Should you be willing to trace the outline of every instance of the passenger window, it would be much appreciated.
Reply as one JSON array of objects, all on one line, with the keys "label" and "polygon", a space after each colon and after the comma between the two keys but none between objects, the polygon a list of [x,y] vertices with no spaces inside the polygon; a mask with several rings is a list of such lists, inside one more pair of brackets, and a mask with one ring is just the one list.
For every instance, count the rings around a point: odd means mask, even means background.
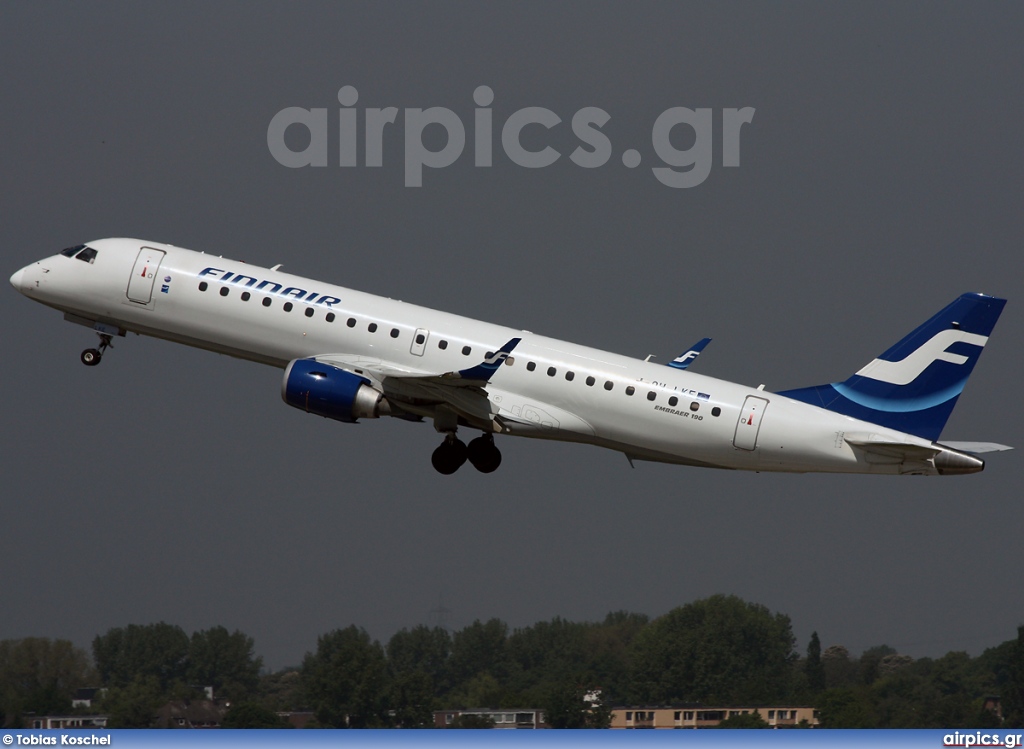
[{"label": "passenger window", "polygon": [[290,302],[286,302],[283,306],[284,311],[286,312],[290,312],[293,308],[293,304]]},{"label": "passenger window", "polygon": [[348,327],[352,328],[356,326],[356,322],[355,318],[349,318],[346,323]]},{"label": "passenger window", "polygon": [[415,341],[417,345],[421,345],[425,342],[425,338],[423,334],[417,334]]},{"label": "passenger window", "polygon": [[390,333],[391,338],[398,338],[400,333],[399,329],[395,328],[393,328]]},{"label": "passenger window", "polygon": [[462,354],[467,356],[470,355],[472,350],[470,346],[464,346],[462,349]]},{"label": "passenger window", "polygon": [[208,283],[204,281],[203,281],[199,283],[199,287],[198,287],[201,292],[205,292],[208,288]]},{"label": "passenger window", "polygon": [[329,312],[326,316],[326,318],[325,318],[328,323],[332,323],[335,319],[335,313],[331,312]]},{"label": "passenger window", "polygon": [[625,392],[627,396],[632,396],[635,392],[635,387],[630,385],[626,387]]},{"label": "passenger window", "polygon": [[269,297],[264,297],[262,301],[262,305],[265,307],[270,307],[272,304],[272,299]]},{"label": "passenger window", "polygon": [[485,360],[489,360],[494,356],[494,352],[490,351],[488,351],[485,356]]},{"label": "passenger window", "polygon": [[647,395],[647,399],[650,401],[654,401],[656,398],[656,392],[654,391],[650,391]]},{"label": "passenger window", "polygon": [[594,377],[593,376],[589,376],[586,378],[586,382],[587,386],[592,386],[594,385],[596,381]]},{"label": "passenger window", "polygon": [[689,410],[696,412],[699,408],[700,403],[696,401],[692,401],[689,407],[691,409]]},{"label": "passenger window", "polygon": [[532,361],[528,362],[526,367],[528,371],[535,371],[536,367],[536,363]]},{"label": "passenger window", "polygon": [[92,264],[97,255],[97,251],[95,249],[87,247],[74,257],[78,259]]},{"label": "passenger window", "polygon": [[377,328],[378,327],[376,323],[369,323],[368,328],[368,332],[372,333],[376,332]]},{"label": "passenger window", "polygon": [[604,389],[610,392],[613,388],[613,382],[611,381],[606,381],[604,385]]},{"label": "passenger window", "polygon": [[510,356],[507,356],[505,360],[505,364],[508,366],[513,366],[515,361],[514,357]]},{"label": "passenger window", "polygon": [[674,407],[676,406],[678,402],[678,398],[675,396],[671,396],[673,397],[670,397],[668,402],[669,406]]},{"label": "passenger window", "polygon": [[712,416],[716,417],[720,415],[721,413],[721,408],[716,406],[717,407],[713,407],[711,412]]},{"label": "passenger window", "polygon": [[314,309],[311,307],[307,307],[304,312],[305,316],[311,318],[314,314]]},{"label": "passenger window", "polygon": [[241,295],[241,300],[244,301],[250,301],[248,300],[252,297],[251,296],[250,292],[246,291],[244,291]]},{"label": "passenger window", "polygon": [[567,371],[565,375],[565,379],[568,381],[572,381],[574,378],[574,372],[571,371]]},{"label": "passenger window", "polygon": [[221,287],[220,292],[219,292],[222,297],[224,297],[228,296],[229,292],[229,288],[225,286],[226,287]]},{"label": "passenger window", "polygon": [[556,372],[557,371],[555,367],[549,367],[547,370],[547,374],[552,377],[555,376]]},{"label": "passenger window", "polygon": [[445,340],[439,340],[438,344],[438,348],[441,350],[446,350],[448,346],[448,342]]}]

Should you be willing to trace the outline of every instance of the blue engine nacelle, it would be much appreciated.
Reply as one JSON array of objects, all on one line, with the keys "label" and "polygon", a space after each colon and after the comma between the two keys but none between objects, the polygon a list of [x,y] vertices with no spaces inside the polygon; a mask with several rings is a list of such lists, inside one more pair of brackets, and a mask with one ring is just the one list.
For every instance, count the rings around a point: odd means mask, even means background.
[{"label": "blue engine nacelle", "polygon": [[282,398],[287,404],[310,413],[353,424],[360,418],[376,418],[389,413],[388,405],[381,392],[371,387],[367,379],[313,359],[299,359],[291,361],[285,370],[282,386]]}]

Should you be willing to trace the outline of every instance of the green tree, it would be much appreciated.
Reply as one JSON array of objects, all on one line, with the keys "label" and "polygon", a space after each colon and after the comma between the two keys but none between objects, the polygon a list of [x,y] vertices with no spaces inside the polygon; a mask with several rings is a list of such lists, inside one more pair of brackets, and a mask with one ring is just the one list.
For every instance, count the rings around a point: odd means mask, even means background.
[{"label": "green tree", "polygon": [[827,728],[877,728],[877,719],[875,707],[866,689],[860,688],[845,687],[843,688],[830,689],[823,693],[819,705],[821,726]]},{"label": "green tree", "polygon": [[232,705],[225,714],[221,724],[225,728],[292,728],[291,724],[279,716],[273,711],[257,703],[249,702],[240,702]]},{"label": "green tree", "polygon": [[314,708],[318,723],[340,728],[380,727],[386,724],[385,692],[386,666],[384,651],[379,643],[371,640],[366,631],[353,625],[319,637],[317,651],[306,655],[302,668],[302,675],[308,702]]},{"label": "green tree", "polygon": [[160,705],[164,702],[162,689],[158,677],[154,675],[141,676],[125,685],[109,688],[100,704],[101,710],[108,715],[108,725],[113,728],[148,728],[152,724]]},{"label": "green tree", "polygon": [[1019,626],[1017,640],[1008,647],[1008,656],[1003,684],[1003,708],[1007,726],[1017,728],[1024,728],[1024,626]]},{"label": "green tree", "polygon": [[717,595],[676,609],[650,623],[635,639],[633,651],[633,700],[639,703],[662,704],[680,701],[752,703],[774,701],[786,698],[789,688],[791,667],[795,658],[793,637],[789,618],[781,614],[772,615],[764,606],[745,602],[734,596]]},{"label": "green tree", "polygon": [[593,679],[593,683],[601,687],[603,698],[610,704],[627,701],[630,669],[631,648],[636,636],[649,624],[649,619],[646,615],[622,611],[616,611],[608,614],[601,623],[589,626],[586,631],[586,648],[588,660],[586,671]]},{"label": "green tree", "polygon": [[386,649],[389,673],[393,678],[419,672],[430,677],[432,688],[438,691],[445,691],[448,685],[448,661],[452,647],[452,638],[445,629],[438,627],[431,628],[424,625],[419,625],[411,630],[403,629],[395,633],[388,642]]},{"label": "green tree", "polygon": [[805,672],[808,685],[812,693],[816,695],[824,691],[826,684],[825,670],[821,660],[821,647],[820,640],[816,631],[812,634],[807,650],[807,657],[805,665]]},{"label": "green tree", "polygon": [[871,686],[880,676],[880,662],[887,656],[896,655],[898,651],[884,644],[867,649],[863,652],[859,660],[859,674],[861,683]]},{"label": "green tree", "polygon": [[612,715],[610,709],[600,699],[594,700],[586,699],[597,691],[589,689],[572,680],[566,680],[549,688],[547,696],[540,704],[544,711],[545,721],[551,728],[610,728]]},{"label": "green tree", "polygon": [[826,688],[830,689],[834,688],[853,687],[857,682],[858,664],[850,659],[849,650],[843,645],[832,645],[822,652],[821,659],[825,674]]},{"label": "green tree", "polygon": [[446,696],[445,701],[447,707],[456,707],[463,709],[482,707],[495,707],[504,706],[507,701],[504,697],[505,689],[499,681],[488,672],[483,672],[461,683]]},{"label": "green tree", "polygon": [[2,724],[13,726],[20,724],[20,716],[27,711],[42,714],[64,713],[70,711],[71,699],[75,689],[96,684],[97,676],[85,651],[74,646],[70,641],[31,637],[18,640],[0,640],[0,708],[3,714]]},{"label": "green tree", "polygon": [[505,682],[511,692],[521,694],[528,702],[535,702],[549,693],[556,685],[561,687],[568,681],[590,681],[587,632],[591,625],[575,623],[557,617],[549,621],[539,622],[530,627],[515,630],[507,641],[509,677]]},{"label": "green tree", "polygon": [[255,655],[254,639],[238,631],[231,633],[221,625],[210,629],[193,633],[189,643],[187,677],[190,684],[214,687],[214,695],[237,701],[247,699],[255,693],[259,683],[262,658]]},{"label": "green tree", "polygon": [[138,679],[152,676],[156,678],[162,690],[167,690],[173,682],[186,680],[190,640],[180,627],[161,622],[149,625],[129,625],[123,628],[112,628],[104,635],[93,638],[93,654],[103,685],[110,687],[124,687]]},{"label": "green tree", "polygon": [[455,688],[481,674],[488,673],[500,681],[508,675],[507,644],[508,626],[499,619],[492,618],[484,624],[478,620],[453,635],[449,665],[452,688]]},{"label": "green tree", "polygon": [[305,698],[300,671],[294,668],[287,668],[277,672],[264,674],[260,678],[258,689],[261,704],[268,709],[276,711],[293,711],[305,707]]},{"label": "green tree", "polygon": [[423,728],[433,726],[433,712],[435,704],[433,681],[429,675],[423,671],[417,670],[400,674],[392,678],[389,690],[389,702],[395,727],[404,728]]}]

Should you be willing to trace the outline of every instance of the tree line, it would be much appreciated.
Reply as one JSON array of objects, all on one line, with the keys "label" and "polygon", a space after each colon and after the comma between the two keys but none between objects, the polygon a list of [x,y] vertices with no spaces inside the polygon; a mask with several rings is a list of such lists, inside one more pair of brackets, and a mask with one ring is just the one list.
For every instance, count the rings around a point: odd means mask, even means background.
[{"label": "tree line", "polygon": [[[67,714],[76,688],[105,687],[98,710],[108,715],[110,726],[148,727],[160,705],[172,700],[203,699],[201,687],[213,687],[217,697],[231,702],[223,724],[238,726],[284,726],[277,712],[312,711],[318,727],[432,727],[434,710],[444,708],[541,708],[554,727],[603,727],[610,722],[610,707],[699,703],[710,706],[809,705],[819,708],[822,725],[829,727],[1024,727],[1024,632],[975,658],[961,652],[916,660],[882,644],[854,657],[841,644],[823,648],[815,632],[803,652],[798,651],[789,617],[732,596],[719,595],[686,604],[656,618],[623,611],[610,613],[601,622],[573,622],[559,617],[514,630],[500,620],[477,621],[455,632],[423,625],[399,631],[383,644],[355,625],[323,634],[299,666],[266,673],[251,636],[217,627],[187,635],[179,626],[163,623],[113,628],[93,640],[91,655],[65,641],[40,638],[0,641],[0,708],[6,726],[18,726],[26,714]],[[989,696],[1001,697],[1002,721],[984,703]],[[587,699],[599,691],[600,703]]]}]

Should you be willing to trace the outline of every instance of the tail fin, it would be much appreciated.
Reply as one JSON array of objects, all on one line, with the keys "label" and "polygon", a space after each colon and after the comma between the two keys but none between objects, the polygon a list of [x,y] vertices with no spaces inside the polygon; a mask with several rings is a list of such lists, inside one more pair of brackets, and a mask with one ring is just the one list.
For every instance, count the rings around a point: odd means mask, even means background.
[{"label": "tail fin", "polygon": [[778,394],[839,413],[932,440],[937,440],[1002,311],[1007,300],[973,293],[963,295],[844,382],[785,391]]}]

